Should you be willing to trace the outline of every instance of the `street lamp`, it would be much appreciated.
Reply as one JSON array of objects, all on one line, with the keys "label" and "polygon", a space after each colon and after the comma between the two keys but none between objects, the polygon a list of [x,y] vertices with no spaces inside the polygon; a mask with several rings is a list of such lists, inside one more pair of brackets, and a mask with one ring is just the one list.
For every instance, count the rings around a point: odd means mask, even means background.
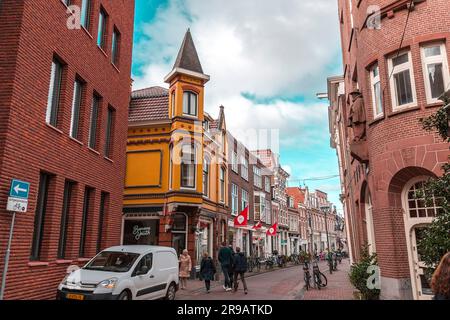
[{"label": "street lamp", "polygon": [[330,206],[321,206],[320,209],[324,212],[325,222],[326,235],[327,239],[328,251],[330,252],[331,247],[330,246],[328,230],[327,223],[327,213],[329,209],[330,211]]}]

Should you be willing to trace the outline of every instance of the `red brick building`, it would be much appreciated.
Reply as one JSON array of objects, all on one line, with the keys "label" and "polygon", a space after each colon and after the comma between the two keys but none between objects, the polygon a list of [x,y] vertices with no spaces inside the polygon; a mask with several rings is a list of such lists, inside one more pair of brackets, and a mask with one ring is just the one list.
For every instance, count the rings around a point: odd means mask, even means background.
[{"label": "red brick building", "polygon": [[[51,299],[55,297],[57,286],[64,276],[69,265],[82,264],[101,249],[120,242],[125,155],[131,82],[130,78],[134,12],[134,1],[96,0],[49,1],[45,0],[1,0],[0,5],[0,257],[0,275],[3,271],[4,260],[12,214],[6,211],[6,203],[12,178],[30,182],[30,193],[27,213],[17,214],[6,286],[5,299]],[[80,17],[72,17],[66,4],[79,6]]]},{"label": "red brick building", "polygon": [[343,201],[352,259],[358,260],[361,246],[365,243],[369,244],[370,251],[376,252],[381,270],[381,297],[387,299],[430,299],[431,293],[428,282],[424,275],[424,266],[416,249],[422,230],[439,212],[439,201],[428,207],[422,199],[417,199],[414,194],[428,178],[442,175],[441,165],[449,160],[449,145],[435,134],[423,130],[419,120],[435,112],[442,104],[437,98],[449,88],[450,26],[450,16],[441,14],[450,10],[450,2],[446,0],[358,0],[339,0],[339,21],[341,30],[344,71],[343,77],[328,78],[328,91],[330,103],[330,126],[332,146],[336,148],[339,159]]}]

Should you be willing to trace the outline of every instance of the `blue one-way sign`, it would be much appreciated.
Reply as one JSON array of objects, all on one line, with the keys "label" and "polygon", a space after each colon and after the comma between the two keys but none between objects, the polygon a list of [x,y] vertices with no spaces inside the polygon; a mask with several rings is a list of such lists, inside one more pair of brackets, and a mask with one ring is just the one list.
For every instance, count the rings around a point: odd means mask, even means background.
[{"label": "blue one-way sign", "polygon": [[29,195],[29,191],[30,183],[21,181],[19,180],[13,179],[11,183],[10,192],[10,197],[25,199],[28,199]]}]

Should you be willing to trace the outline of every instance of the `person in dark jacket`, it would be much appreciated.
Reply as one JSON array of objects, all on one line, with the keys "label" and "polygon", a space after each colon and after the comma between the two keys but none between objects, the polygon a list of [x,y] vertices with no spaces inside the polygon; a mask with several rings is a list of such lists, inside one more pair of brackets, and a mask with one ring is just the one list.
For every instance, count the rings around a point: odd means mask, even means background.
[{"label": "person in dark jacket", "polygon": [[230,279],[229,274],[229,270],[232,265],[232,259],[233,255],[232,251],[226,244],[226,242],[223,242],[218,254],[218,259],[221,265],[221,267],[224,277],[224,283],[223,288],[227,291],[231,291]]},{"label": "person in dark jacket", "polygon": [[433,275],[431,285],[434,295],[434,300],[450,300],[450,252],[447,252],[442,258],[440,262]]},{"label": "person in dark jacket", "polygon": [[216,269],[214,263],[212,259],[207,252],[204,252],[200,268],[200,273],[205,282],[206,292],[210,294],[210,284],[213,279],[216,272]]},{"label": "person in dark jacket", "polygon": [[235,253],[231,244],[230,243],[229,247],[232,253],[231,262],[232,262],[228,270],[230,282],[229,283],[229,288],[233,288],[234,276],[234,265],[233,260],[234,262],[234,257]]},{"label": "person in dark jacket", "polygon": [[243,284],[244,289],[244,293],[247,294],[248,290],[247,285],[245,279],[245,273],[247,270],[247,259],[244,253],[240,252],[240,248],[236,246],[236,252],[233,258],[234,272],[234,291],[235,293],[238,289],[238,276],[240,276],[240,278]]}]

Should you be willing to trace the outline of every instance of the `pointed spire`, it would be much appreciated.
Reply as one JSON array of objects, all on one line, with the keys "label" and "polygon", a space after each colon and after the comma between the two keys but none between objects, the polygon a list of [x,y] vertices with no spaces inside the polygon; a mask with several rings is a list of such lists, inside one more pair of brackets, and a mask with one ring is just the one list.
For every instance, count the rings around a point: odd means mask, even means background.
[{"label": "pointed spire", "polygon": [[203,74],[203,70],[192,38],[191,33],[189,27],[184,38],[176,60],[173,68],[180,68],[196,72]]},{"label": "pointed spire", "polygon": [[210,77],[204,74],[191,34],[190,29],[188,28],[185,35],[172,70],[166,77],[165,80],[166,82],[170,82],[176,74],[182,73],[183,74],[187,74],[201,79],[205,82],[209,81]]}]

